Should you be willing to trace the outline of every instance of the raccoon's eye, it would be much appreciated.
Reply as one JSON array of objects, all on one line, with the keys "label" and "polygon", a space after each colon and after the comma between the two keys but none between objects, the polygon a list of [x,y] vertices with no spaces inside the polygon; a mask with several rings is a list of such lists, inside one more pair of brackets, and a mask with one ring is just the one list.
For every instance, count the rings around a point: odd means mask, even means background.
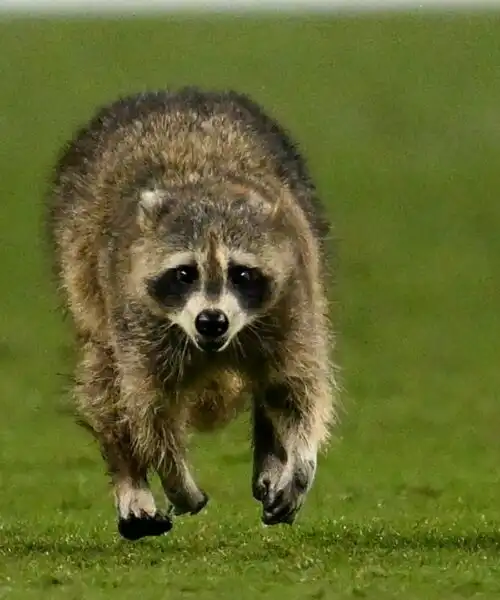
[{"label": "raccoon's eye", "polygon": [[257,281],[263,277],[257,269],[238,265],[230,266],[228,273],[229,279],[233,285],[240,287],[248,286]]},{"label": "raccoon's eye", "polygon": [[149,292],[159,301],[165,303],[169,303],[183,296],[192,284],[198,280],[198,271],[195,265],[181,265],[181,266],[171,269],[152,279],[149,283]]},{"label": "raccoon's eye", "polygon": [[189,285],[195,282],[198,278],[198,273],[197,268],[193,265],[184,265],[172,270],[174,271],[176,280],[180,283],[184,284]]},{"label": "raccoon's eye", "polygon": [[249,309],[255,310],[260,308],[269,296],[270,290],[270,281],[259,269],[240,265],[230,265],[228,273],[229,280],[240,298],[240,302]]}]

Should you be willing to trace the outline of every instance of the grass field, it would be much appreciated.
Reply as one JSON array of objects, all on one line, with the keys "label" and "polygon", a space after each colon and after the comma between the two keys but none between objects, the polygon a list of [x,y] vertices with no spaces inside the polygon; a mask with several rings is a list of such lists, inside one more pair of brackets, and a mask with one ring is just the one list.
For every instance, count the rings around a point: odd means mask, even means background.
[{"label": "grass field", "polygon": [[[500,16],[400,16],[374,18],[250,20],[238,19],[99,21],[13,21],[0,24],[0,599],[148,599],[363,598],[447,599],[500,597],[500,287],[499,282]],[[345,415],[329,454],[321,460],[316,483],[295,527],[262,528],[259,508],[250,494],[250,453],[245,419],[213,437],[195,438],[192,458],[199,480],[212,497],[207,513],[178,520],[169,537],[132,544],[118,540],[110,493],[97,449],[67,414],[64,386],[72,365],[68,331],[57,312],[40,235],[39,216],[46,178],[58,147],[100,102],[137,89],[189,83],[247,90],[290,128],[306,153],[340,238],[334,317],[338,331],[338,358],[343,370]]]}]

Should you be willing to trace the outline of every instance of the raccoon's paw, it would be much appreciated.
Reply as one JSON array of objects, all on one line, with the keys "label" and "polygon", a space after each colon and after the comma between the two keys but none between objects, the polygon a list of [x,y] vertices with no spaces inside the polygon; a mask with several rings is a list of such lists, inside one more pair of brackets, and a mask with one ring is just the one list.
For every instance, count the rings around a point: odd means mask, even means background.
[{"label": "raccoon's paw", "polygon": [[281,523],[292,525],[305,499],[307,493],[311,486],[315,471],[314,461],[298,462],[293,468],[285,468],[281,471],[274,469],[261,473],[255,480],[253,484],[253,494],[255,499],[263,504],[262,522],[266,525],[275,525]]},{"label": "raccoon's paw", "polygon": [[135,541],[141,538],[149,536],[160,536],[170,531],[173,525],[172,521],[168,516],[158,512],[152,516],[144,512],[138,516],[131,514],[126,518],[120,517],[118,521],[118,529],[121,536],[130,541]]},{"label": "raccoon's paw", "polygon": [[171,494],[170,497],[171,504],[168,510],[168,515],[177,516],[181,516],[186,514],[195,515],[204,509],[210,499],[207,494],[201,490],[199,490],[199,494],[195,497],[189,497],[181,496],[177,497]]},{"label": "raccoon's paw", "polygon": [[117,487],[118,529],[121,536],[127,540],[134,541],[146,536],[158,536],[167,533],[172,528],[173,524],[169,516],[157,511],[152,493],[147,486],[136,487],[126,481]]}]

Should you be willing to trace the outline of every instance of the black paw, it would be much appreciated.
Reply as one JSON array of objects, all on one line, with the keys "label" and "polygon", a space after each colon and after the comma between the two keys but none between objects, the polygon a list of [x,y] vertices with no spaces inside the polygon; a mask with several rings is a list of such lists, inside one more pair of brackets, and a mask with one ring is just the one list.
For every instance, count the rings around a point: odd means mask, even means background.
[{"label": "black paw", "polygon": [[168,532],[172,529],[173,523],[169,517],[159,512],[152,516],[143,513],[140,518],[132,514],[127,518],[119,518],[118,525],[119,532],[122,537],[130,541],[135,541],[141,538],[149,536],[159,536]]},{"label": "black paw", "polygon": [[169,512],[176,516],[180,516],[186,514],[195,515],[199,513],[207,504],[209,500],[208,495],[204,492],[200,490],[202,495],[197,501],[193,502],[186,502],[179,499],[175,499],[172,503],[171,508]]}]

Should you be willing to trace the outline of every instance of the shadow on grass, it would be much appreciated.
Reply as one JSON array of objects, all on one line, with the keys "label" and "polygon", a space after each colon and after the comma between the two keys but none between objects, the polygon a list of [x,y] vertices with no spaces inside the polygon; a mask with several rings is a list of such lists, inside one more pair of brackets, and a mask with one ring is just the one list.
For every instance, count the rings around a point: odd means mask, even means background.
[{"label": "shadow on grass", "polygon": [[285,559],[295,556],[300,552],[357,556],[370,553],[386,554],[397,553],[421,553],[438,550],[473,554],[500,551],[500,531],[484,531],[444,532],[436,527],[432,528],[417,525],[404,531],[398,531],[388,526],[378,525],[357,526],[352,524],[329,524],[322,528],[295,529],[277,527],[263,536],[261,530],[226,529],[222,528],[215,531],[177,537],[174,532],[161,538],[151,538],[132,543],[116,538],[103,537],[99,532],[100,539],[90,531],[88,537],[80,535],[68,535],[67,530],[46,532],[38,537],[27,531],[25,536],[19,531],[2,529],[0,539],[0,559],[62,555],[71,563],[80,564],[104,560],[127,565],[137,563],[153,565],[163,561],[167,555],[183,561],[197,560],[201,557],[210,557],[210,562],[225,560],[228,556],[243,562],[266,560],[271,556],[275,559]]}]

